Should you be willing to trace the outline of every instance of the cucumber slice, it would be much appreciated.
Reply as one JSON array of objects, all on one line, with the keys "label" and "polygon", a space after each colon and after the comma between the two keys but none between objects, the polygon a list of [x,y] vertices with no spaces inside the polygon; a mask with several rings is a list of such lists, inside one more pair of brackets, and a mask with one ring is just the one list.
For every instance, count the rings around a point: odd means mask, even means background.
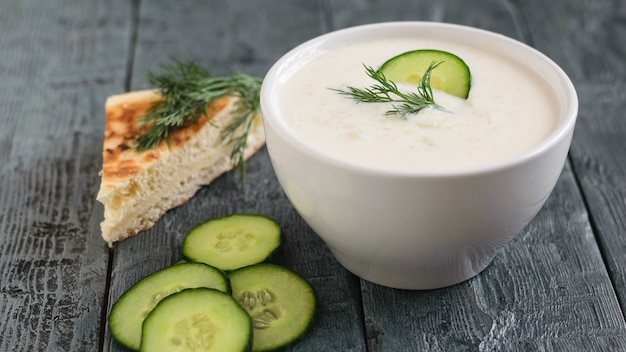
[{"label": "cucumber slice", "polygon": [[305,335],[312,323],[316,307],[316,298],[313,290],[307,281],[295,273],[286,268],[276,265],[264,263],[250,266],[231,272],[229,276],[233,290],[232,294],[239,303],[251,316],[253,328],[253,351],[272,351],[282,349],[290,345]]},{"label": "cucumber slice", "polygon": [[182,245],[182,253],[188,260],[205,263],[226,271],[234,270],[246,266],[263,262],[270,259],[277,254],[281,246],[282,236],[280,227],[272,220],[264,216],[247,214],[235,214],[225,217],[212,219],[197,226],[188,233]]},{"label": "cucumber slice", "polygon": [[187,288],[202,287],[210,287],[230,294],[230,287],[228,279],[220,270],[201,263],[181,263],[160,270],[143,278],[126,291],[112,306],[108,322],[108,326],[113,338],[123,345],[133,350],[138,350],[140,346],[142,328],[142,324],[145,318],[161,299]]},{"label": "cucumber slice", "polygon": [[216,290],[207,288],[194,288],[184,290],[169,296],[162,300],[150,313],[144,321],[141,342],[141,351],[157,352],[164,351],[168,352],[185,351],[214,351],[218,352],[229,351],[249,351],[252,343],[252,330],[250,317],[229,294]]},{"label": "cucumber slice", "polygon": [[404,83],[418,85],[421,81],[424,73],[433,61],[442,63],[437,68],[432,71],[430,81],[431,87],[447,93],[454,96],[465,99],[468,97],[471,85],[471,76],[470,69],[462,59],[455,55],[446,51],[427,49],[429,50],[419,50],[409,51],[391,58],[380,67],[379,71],[383,73],[386,78],[397,83]]}]

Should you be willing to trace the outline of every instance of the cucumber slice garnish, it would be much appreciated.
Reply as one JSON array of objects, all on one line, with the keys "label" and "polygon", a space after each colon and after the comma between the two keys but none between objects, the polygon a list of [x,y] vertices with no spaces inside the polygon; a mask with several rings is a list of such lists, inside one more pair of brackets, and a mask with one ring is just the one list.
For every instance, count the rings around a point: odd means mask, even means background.
[{"label": "cucumber slice garnish", "polygon": [[313,320],[316,307],[316,299],[312,287],[302,277],[286,268],[276,265],[264,263],[245,267],[228,274],[231,282],[233,296],[252,318],[253,334],[253,351],[272,351],[282,349],[290,345],[305,335]]},{"label": "cucumber slice garnish", "polygon": [[133,350],[138,350],[140,346],[142,329],[142,324],[145,318],[163,298],[187,288],[208,287],[230,293],[230,287],[228,279],[220,270],[201,263],[181,263],[160,270],[143,278],[126,291],[112,306],[108,322],[109,329],[113,337],[121,344]]},{"label": "cucumber slice garnish", "polygon": [[225,217],[212,219],[197,226],[190,231],[184,240],[182,250],[184,256],[191,261],[205,263],[226,271],[234,270],[246,266],[263,262],[272,258],[280,250],[282,236],[280,227],[272,220],[264,216],[247,214],[235,214]]},{"label": "cucumber slice garnish", "polygon": [[470,69],[462,59],[455,55],[445,51],[429,49],[419,50],[409,51],[391,58],[380,67],[379,71],[383,73],[386,78],[397,83],[404,83],[417,85],[421,82],[422,76],[432,62],[442,62],[437,68],[431,72],[430,83],[432,88],[442,91],[454,96],[465,99],[468,97],[471,85],[471,76]]},{"label": "cucumber slice garnish", "polygon": [[239,306],[232,296],[217,290],[206,288],[196,288],[185,290],[167,297],[160,302],[150,313],[144,321],[141,341],[141,351],[157,352],[164,351],[213,351],[217,352],[230,351],[250,351],[252,336],[251,320],[246,311]]}]

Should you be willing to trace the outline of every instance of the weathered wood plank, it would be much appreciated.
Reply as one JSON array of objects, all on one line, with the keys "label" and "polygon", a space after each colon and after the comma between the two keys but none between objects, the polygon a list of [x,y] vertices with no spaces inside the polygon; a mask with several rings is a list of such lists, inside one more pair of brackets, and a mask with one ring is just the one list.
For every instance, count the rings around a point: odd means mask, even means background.
[{"label": "weathered wood plank", "polygon": [[[540,214],[517,239],[502,251],[487,270],[472,280],[450,288],[425,292],[400,291],[383,288],[366,282],[362,284],[368,348],[373,351],[424,350],[587,350],[617,350],[626,348],[626,326],[592,232],[585,207],[568,164],[554,193]],[[441,2],[413,2],[333,1],[333,29],[365,23],[394,20],[434,20],[470,25],[498,32],[526,42],[551,30],[543,22],[554,23],[560,8],[568,6],[566,2],[550,2],[554,12],[546,14],[544,20],[534,18],[543,2],[536,2],[536,7],[525,9],[526,2],[513,3],[495,0],[472,2],[451,1]],[[557,45],[566,34],[562,31],[545,43],[545,47]],[[533,17],[531,26],[526,22]]]},{"label": "weathered wood plank", "polygon": [[[571,76],[579,93],[580,107],[579,118],[570,154],[574,168],[588,206],[592,223],[621,304],[622,311],[626,311],[626,262],[623,257],[626,252],[626,137],[626,121],[623,116],[626,106],[626,66],[623,61],[626,54],[626,6],[625,2],[603,1],[591,1],[549,2],[534,1],[529,3],[525,11],[529,27],[541,25],[548,28],[542,31],[534,31],[532,37],[534,44],[559,63]],[[547,20],[558,16],[559,21]]]},{"label": "weathered wood plank", "polygon": [[327,0],[331,8],[332,17],[331,28],[338,29],[362,24],[389,21],[432,21],[457,23],[495,31],[516,38],[521,34],[519,19],[511,14],[514,10],[508,2],[499,0],[486,0],[474,1],[469,4],[462,0],[426,1],[411,1],[397,0],[387,1],[365,0]]},{"label": "weathered wood plank", "polygon": [[626,327],[613,290],[607,277],[571,172],[568,167],[563,174],[555,191],[542,211],[523,233],[505,248],[485,271],[469,281],[453,287],[433,291],[417,292],[391,290],[365,283],[363,293],[369,346],[372,351],[393,351],[410,346],[415,350],[467,351],[484,350],[579,350],[610,351],[626,349]]},{"label": "weathered wood plank", "polygon": [[103,121],[102,98],[123,86],[125,61],[128,45],[127,1],[62,1],[51,2],[8,0],[0,3],[0,178],[0,351],[97,351],[100,337],[100,320],[107,274],[108,250],[96,236],[97,217],[102,210],[94,210],[94,199],[98,188]]},{"label": "weathered wood plank", "polygon": [[[340,267],[319,239],[295,212],[282,192],[274,175],[266,150],[262,149],[248,162],[245,184],[240,183],[238,172],[228,173],[200,191],[186,204],[167,213],[153,229],[115,245],[109,305],[138,279],[177,260],[180,256],[180,247],[185,234],[195,225],[210,218],[238,212],[259,213],[271,217],[281,225],[286,239],[286,247],[279,263],[291,268],[308,279],[319,294],[319,314],[315,325],[305,340],[294,346],[293,350],[313,351],[320,350],[363,351],[365,347],[360,312],[361,307],[359,281]],[[164,0],[141,3],[136,51],[132,77],[132,89],[147,87],[144,77],[147,70],[156,70],[170,59],[193,60],[209,69],[216,75],[227,74],[233,69],[262,76],[281,55],[297,44],[323,32],[326,28],[318,2],[282,0],[265,1],[254,6],[245,1],[214,1],[210,2],[190,0],[172,2]],[[104,350],[111,351],[122,350],[106,333]]]},{"label": "weathered wood plank", "polygon": [[[254,3],[247,1],[149,1],[7,0],[0,2],[0,250],[0,351],[71,351],[120,350],[101,324],[109,252],[98,231],[103,209],[94,201],[98,186],[105,96],[124,91],[127,74],[132,90],[146,87],[144,74],[172,57],[194,60],[218,74],[227,74],[232,68],[261,76],[280,55],[300,42],[331,29],[384,20],[431,20],[456,22],[493,30],[531,43],[561,64],[575,81],[581,100],[581,113],[571,153],[573,168],[567,167],[545,209],[482,275],[455,287],[425,292],[392,290],[360,281],[340,267],[309,227],[305,225],[282,194],[264,149],[250,161],[245,185],[231,172],[202,190],[185,205],[168,213],[154,229],[115,247],[109,304],[137,279],[177,260],[184,235],[192,226],[208,218],[238,212],[263,213],[279,221],[289,242],[280,262],[310,279],[320,296],[320,314],[311,335],[291,350],[311,351],[320,350],[363,351],[366,346],[372,351],[425,350],[626,350],[624,319],[600,255],[601,251],[623,307],[626,300],[625,242],[626,210],[624,93],[626,73],[624,61],[626,5],[615,1],[522,1],[482,0],[469,3],[450,0],[436,2],[416,1],[331,0],[309,1],[272,0]],[[132,71],[127,71],[134,5],[140,5],[138,34]],[[587,209],[578,189],[580,183]],[[361,295],[366,309],[361,312]]]}]

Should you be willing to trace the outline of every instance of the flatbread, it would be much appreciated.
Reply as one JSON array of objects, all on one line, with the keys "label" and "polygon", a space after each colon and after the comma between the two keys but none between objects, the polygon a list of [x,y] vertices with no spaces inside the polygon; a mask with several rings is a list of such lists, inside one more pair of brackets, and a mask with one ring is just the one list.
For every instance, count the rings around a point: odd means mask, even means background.
[{"label": "flatbread", "polygon": [[[233,118],[232,110],[236,108],[237,98],[227,97],[215,101],[207,111],[208,118],[201,118],[196,123],[188,125],[172,134],[169,143],[164,141],[156,148],[144,151],[138,151],[133,148],[133,142],[144,130],[137,121],[160,96],[156,90],[143,90],[108,97],[105,105],[106,115],[106,124],[103,148],[103,167],[101,173],[101,185],[97,198],[104,206],[104,219],[101,224],[102,236],[111,247],[115,241],[120,241],[150,228],[169,210],[186,202],[202,187],[234,167],[231,157],[233,146],[222,141],[221,134],[221,126],[227,125]],[[248,138],[244,158],[247,159],[264,145],[265,139],[261,117],[257,116],[253,122]]]}]

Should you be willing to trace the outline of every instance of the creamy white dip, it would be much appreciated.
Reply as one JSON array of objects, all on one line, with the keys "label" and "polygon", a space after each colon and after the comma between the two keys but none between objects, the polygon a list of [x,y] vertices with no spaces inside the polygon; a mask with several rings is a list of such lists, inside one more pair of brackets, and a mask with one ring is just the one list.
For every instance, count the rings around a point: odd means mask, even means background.
[{"label": "creamy white dip", "polygon": [[[335,157],[361,164],[388,169],[413,170],[447,170],[464,167],[483,165],[517,155],[537,145],[549,135],[556,125],[557,111],[553,103],[554,95],[538,76],[528,69],[499,55],[456,43],[417,39],[388,39],[353,44],[328,52],[321,52],[295,72],[280,89],[280,104],[287,123],[304,142]],[[470,68],[472,76],[472,86],[467,100],[454,97],[438,91],[434,91],[435,101],[449,112],[432,109],[425,110],[404,120],[399,116],[386,116],[385,112],[392,107],[387,103],[359,103],[328,88],[344,89],[348,86],[363,88],[376,83],[365,74],[363,64],[377,68],[390,58],[407,51],[418,49],[436,49],[448,51],[462,58]],[[401,90],[415,90],[410,86],[401,86]]]}]

